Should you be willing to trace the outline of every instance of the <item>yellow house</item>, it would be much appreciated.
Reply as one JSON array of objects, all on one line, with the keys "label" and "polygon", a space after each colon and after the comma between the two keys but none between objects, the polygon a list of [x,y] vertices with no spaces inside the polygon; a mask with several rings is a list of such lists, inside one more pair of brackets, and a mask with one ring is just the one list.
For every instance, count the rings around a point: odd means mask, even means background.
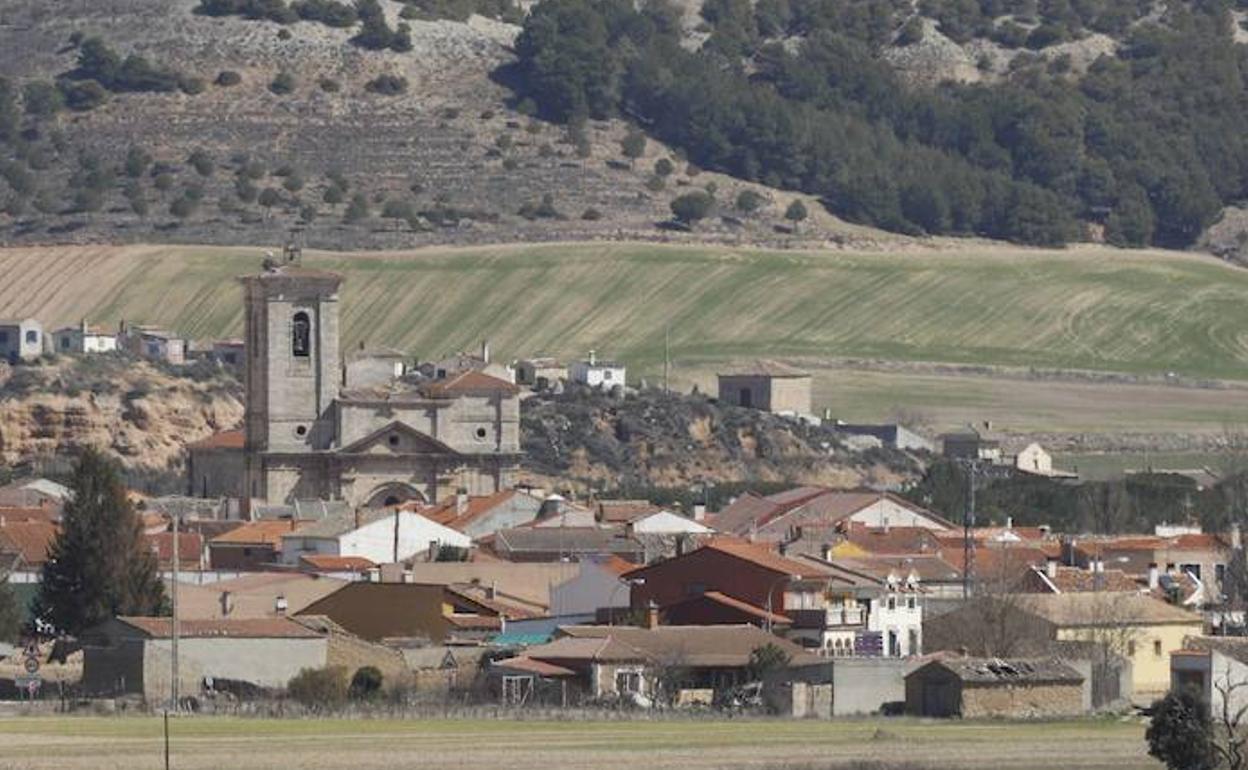
[{"label": "yellow house", "polygon": [[1131,592],[1090,592],[1025,596],[1020,598],[1020,608],[1047,621],[1053,628],[1053,638],[1062,641],[1094,641],[1104,644],[1113,652],[1131,661],[1134,692],[1137,699],[1165,693],[1170,687],[1170,657],[1172,651],[1182,650],[1185,636],[1204,634],[1204,623],[1201,616],[1143,593]]}]

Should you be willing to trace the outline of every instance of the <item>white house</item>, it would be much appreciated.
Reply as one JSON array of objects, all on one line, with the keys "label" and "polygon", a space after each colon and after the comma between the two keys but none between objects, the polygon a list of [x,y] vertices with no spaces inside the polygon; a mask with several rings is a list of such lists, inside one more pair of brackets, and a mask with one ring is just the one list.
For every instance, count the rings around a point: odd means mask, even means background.
[{"label": "white house", "polygon": [[598,360],[596,351],[590,350],[587,360],[573,362],[568,368],[569,378],[574,382],[592,387],[612,388],[618,385],[622,387],[626,384],[626,369],[624,365],[617,363]]},{"label": "white house", "polygon": [[53,348],[57,353],[77,355],[111,352],[117,350],[117,335],[100,327],[88,325],[87,321],[83,320],[79,325],[64,327],[53,332]]},{"label": "white house", "polygon": [[378,511],[358,512],[351,517],[331,517],[282,535],[281,564],[297,565],[302,557],[309,555],[323,555],[343,557],[361,557],[377,564],[395,563],[444,546],[468,548],[472,542],[469,536],[434,522],[419,514],[409,511],[382,510]]},{"label": "white house", "polygon": [[0,359],[6,360],[12,363],[37,359],[44,351],[43,329],[39,321],[29,318],[24,320],[0,321]]},{"label": "white house", "polygon": [[881,634],[882,654],[891,657],[903,657],[919,655],[922,651],[922,626],[923,604],[918,575],[913,572],[903,575],[893,572],[885,578],[885,593],[872,599],[868,614],[867,631]]}]

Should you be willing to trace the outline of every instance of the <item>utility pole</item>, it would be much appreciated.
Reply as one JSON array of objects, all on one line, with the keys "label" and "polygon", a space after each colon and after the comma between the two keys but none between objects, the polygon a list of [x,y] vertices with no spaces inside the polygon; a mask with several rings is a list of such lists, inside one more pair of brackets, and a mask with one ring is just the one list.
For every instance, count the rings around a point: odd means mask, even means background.
[{"label": "utility pole", "polygon": [[965,464],[969,476],[969,486],[968,505],[964,517],[964,544],[963,597],[965,601],[970,598],[973,580],[973,569],[974,553],[973,532],[975,525],[975,506],[977,465],[976,460],[972,459]]},{"label": "utility pole", "polygon": [[179,515],[175,512],[172,517],[173,528],[171,603],[172,607],[171,630],[171,700],[173,709],[177,711],[179,700],[179,671],[178,650],[179,636],[178,595],[180,551]]}]

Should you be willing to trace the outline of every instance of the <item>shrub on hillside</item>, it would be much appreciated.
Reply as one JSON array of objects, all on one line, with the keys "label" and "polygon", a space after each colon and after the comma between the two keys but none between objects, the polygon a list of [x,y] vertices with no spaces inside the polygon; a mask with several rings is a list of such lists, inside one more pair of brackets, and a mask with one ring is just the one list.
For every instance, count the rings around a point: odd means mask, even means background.
[{"label": "shrub on hillside", "polygon": [[273,93],[279,95],[285,95],[294,91],[296,83],[294,76],[289,72],[283,71],[278,73],[269,85],[269,90]]},{"label": "shrub on hillside", "polygon": [[692,224],[709,216],[714,207],[714,198],[706,192],[700,191],[695,191],[679,196],[670,203],[670,208],[676,219],[685,224]]},{"label": "shrub on hillside", "polygon": [[290,5],[292,10],[300,19],[319,22],[328,26],[339,28],[348,28],[354,26],[358,21],[358,15],[354,6],[334,0],[297,0]]},{"label": "shrub on hillside", "polygon": [[214,81],[217,86],[224,87],[231,87],[240,84],[242,79],[238,72],[230,70],[224,70],[219,73]]},{"label": "shrub on hillside", "polygon": [[365,86],[365,90],[371,93],[390,96],[403,94],[407,91],[408,85],[407,79],[401,76],[387,74],[383,74],[367,82]]}]

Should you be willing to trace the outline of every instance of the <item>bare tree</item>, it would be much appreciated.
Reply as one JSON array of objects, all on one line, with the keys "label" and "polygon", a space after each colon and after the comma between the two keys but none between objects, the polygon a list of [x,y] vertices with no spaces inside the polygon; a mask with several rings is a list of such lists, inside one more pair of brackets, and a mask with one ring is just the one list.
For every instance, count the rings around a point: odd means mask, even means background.
[{"label": "bare tree", "polygon": [[1229,670],[1220,681],[1215,681],[1214,686],[1221,702],[1221,707],[1214,716],[1213,725],[1214,734],[1210,743],[1214,751],[1221,759],[1227,770],[1245,770],[1248,766],[1248,724],[1245,720],[1248,715],[1248,692],[1243,696],[1237,696],[1238,692],[1248,688],[1248,682],[1243,680],[1232,682]]}]

